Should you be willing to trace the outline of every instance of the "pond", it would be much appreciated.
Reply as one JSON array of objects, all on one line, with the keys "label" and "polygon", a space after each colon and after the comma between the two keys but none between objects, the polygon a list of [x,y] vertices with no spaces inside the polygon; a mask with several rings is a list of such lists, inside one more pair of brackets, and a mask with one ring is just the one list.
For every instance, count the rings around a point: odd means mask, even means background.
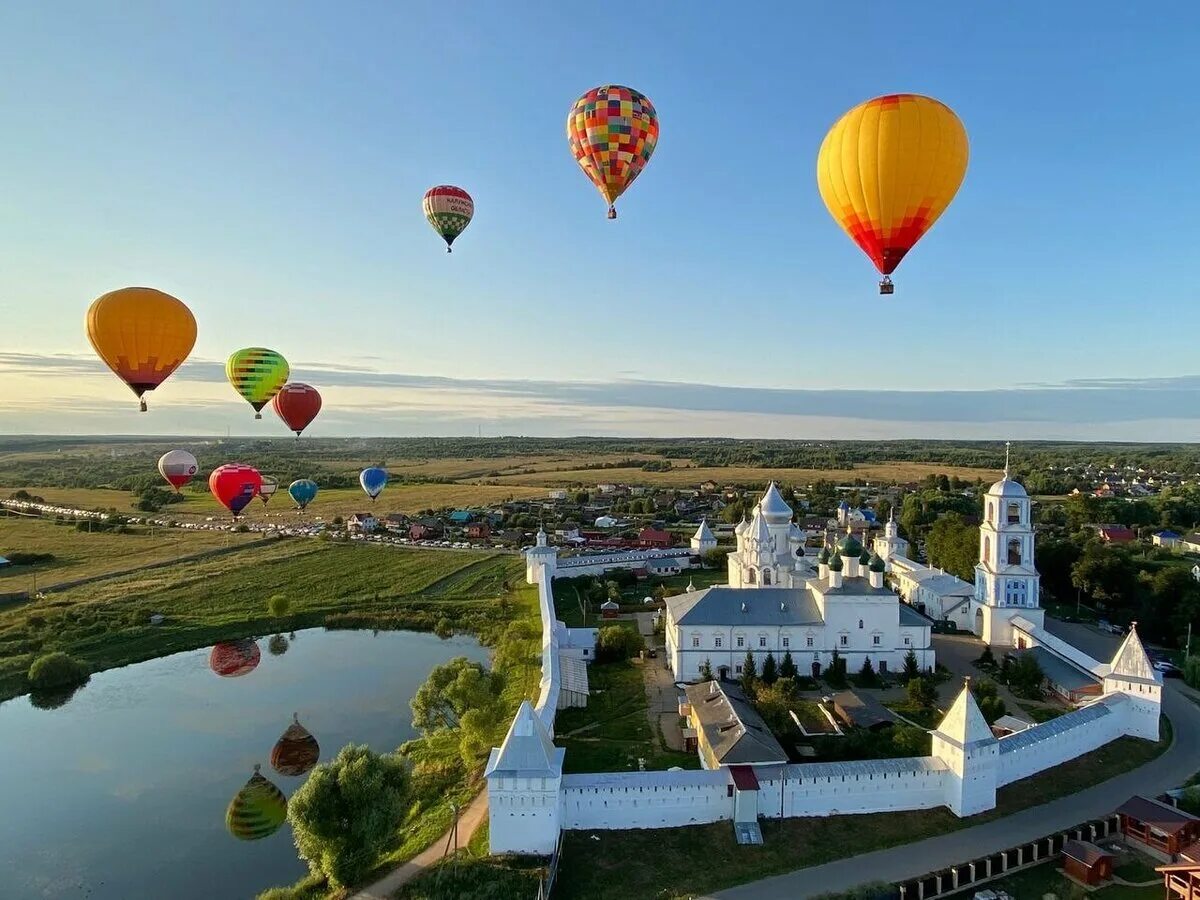
[{"label": "pond", "polygon": [[414,735],[408,702],[434,666],[460,655],[485,663],[488,652],[470,637],[442,638],[415,632],[328,631],[311,629],[280,638],[258,639],[259,662],[251,668],[254,652],[240,669],[225,651],[213,656],[218,668],[245,673],[223,678],[210,667],[210,650],[191,651],[100,673],[59,708],[37,708],[27,696],[0,703],[0,894],[6,900],[30,898],[247,898],[268,887],[290,883],[308,871],[296,853],[288,824],[261,840],[237,840],[226,828],[226,809],[259,764],[264,775],[289,797],[306,777],[281,775],[270,765],[271,750],[295,715],[319,743],[321,761],[328,761],[347,743],[365,743],[377,751],[390,751]]}]

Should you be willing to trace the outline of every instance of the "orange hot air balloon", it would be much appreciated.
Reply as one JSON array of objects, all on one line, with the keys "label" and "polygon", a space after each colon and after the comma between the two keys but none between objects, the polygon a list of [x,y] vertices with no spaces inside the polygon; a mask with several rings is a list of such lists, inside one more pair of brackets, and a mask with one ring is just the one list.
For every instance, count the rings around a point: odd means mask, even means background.
[{"label": "orange hot air balloon", "polygon": [[87,334],[95,351],[111,370],[127,384],[141,400],[140,410],[146,412],[144,393],[157,387],[185,360],[194,346],[197,332],[195,319],[186,305],[172,296],[151,288],[129,287],[110,292],[96,299],[89,308],[86,319]]},{"label": "orange hot air balloon", "polygon": [[965,176],[968,160],[968,139],[964,126],[952,110],[938,100],[917,94],[892,94],[865,101],[842,116],[826,135],[817,158],[817,180],[820,194],[831,215],[867,255],[881,272],[880,293],[893,293],[890,274],[951,203]]}]

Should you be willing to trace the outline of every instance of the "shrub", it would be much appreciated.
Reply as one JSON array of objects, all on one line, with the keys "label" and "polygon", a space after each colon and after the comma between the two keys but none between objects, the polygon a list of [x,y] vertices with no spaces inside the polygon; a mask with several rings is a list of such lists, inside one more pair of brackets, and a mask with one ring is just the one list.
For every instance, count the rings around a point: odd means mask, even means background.
[{"label": "shrub", "polygon": [[910,704],[921,709],[931,709],[937,701],[937,691],[935,683],[931,678],[919,677],[909,681],[907,685],[907,696]]},{"label": "shrub", "polygon": [[30,667],[28,676],[32,689],[39,691],[51,691],[85,683],[90,677],[86,666],[65,652],[57,651],[42,656],[35,660]]},{"label": "shrub", "polygon": [[279,593],[271,596],[268,600],[267,604],[270,615],[277,618],[287,615],[291,607],[290,599],[286,595]]},{"label": "shrub", "polygon": [[347,745],[331,763],[317,766],[288,802],[288,816],[300,856],[307,861],[312,871],[324,874],[334,887],[347,886],[359,880],[371,870],[394,834],[398,823],[402,821],[411,799],[412,782],[408,762],[396,754],[377,754],[364,745]]},{"label": "shrub", "polygon": [[5,556],[13,566],[32,565],[45,562],[50,562],[56,559],[55,554],[49,553],[12,552]]},{"label": "shrub", "polygon": [[1184,680],[1187,685],[1194,688],[1200,688],[1200,656],[1193,656],[1186,659],[1184,666]]},{"label": "shrub", "polygon": [[981,668],[989,669],[996,667],[996,661],[992,650],[990,646],[986,646],[976,661],[976,665]]},{"label": "shrub", "polygon": [[625,625],[612,625],[600,628],[597,641],[596,655],[597,661],[616,661],[629,659],[636,655],[644,646],[644,641],[641,635],[635,628]]}]

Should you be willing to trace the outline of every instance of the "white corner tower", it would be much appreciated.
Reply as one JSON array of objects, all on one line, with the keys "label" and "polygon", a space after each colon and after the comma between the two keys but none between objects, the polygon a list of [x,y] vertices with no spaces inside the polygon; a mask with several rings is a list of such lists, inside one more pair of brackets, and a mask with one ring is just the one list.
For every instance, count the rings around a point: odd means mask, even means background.
[{"label": "white corner tower", "polygon": [[883,535],[873,538],[873,550],[884,562],[886,571],[890,572],[892,568],[892,560],[897,557],[908,558],[909,542],[899,536],[897,524],[894,520],[894,509],[889,511],[888,521],[885,523]]},{"label": "white corner tower", "polygon": [[690,546],[692,553],[701,556],[717,547],[717,539],[707,524],[707,519],[702,519],[699,527],[690,540]]},{"label": "white corner tower", "polygon": [[995,803],[998,774],[999,745],[971,693],[969,677],[962,690],[937,728],[932,733],[932,756],[941,760],[947,767],[945,804],[958,816],[968,816],[993,808]]},{"label": "white corner tower", "polygon": [[1133,623],[1128,634],[1110,663],[1110,671],[1104,678],[1103,689],[1105,694],[1123,692],[1129,699],[1126,708],[1126,734],[1156,741],[1161,737],[1159,730],[1162,696],[1162,678],[1154,669],[1136,631],[1136,623]]},{"label": "white corner tower", "polygon": [[1029,498],[1023,486],[1010,478],[1009,447],[1007,443],[1004,477],[989,488],[984,498],[984,520],[980,527],[980,562],[976,565],[973,632],[989,645],[1013,646],[1011,619],[1019,615],[1040,627],[1044,624],[1044,613],[1040,606],[1040,577],[1035,566],[1035,542]]},{"label": "white corner tower", "polygon": [[492,748],[485,772],[488,787],[489,833],[490,854],[515,853],[550,855],[556,846],[561,825],[560,794],[564,749],[554,746],[544,725],[529,701],[523,701],[500,748]]},{"label": "white corner tower", "polygon": [[527,583],[532,584],[538,583],[540,575],[539,568],[544,567],[547,576],[552,580],[556,572],[557,562],[557,552],[556,548],[549,546],[546,533],[540,526],[536,536],[535,546],[525,551],[526,563],[526,573]]}]

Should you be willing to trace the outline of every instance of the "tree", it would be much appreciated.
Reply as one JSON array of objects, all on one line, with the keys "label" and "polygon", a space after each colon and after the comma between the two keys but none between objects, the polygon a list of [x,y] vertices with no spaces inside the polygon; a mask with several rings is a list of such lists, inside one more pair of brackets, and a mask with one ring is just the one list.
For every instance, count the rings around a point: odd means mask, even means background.
[{"label": "tree", "polygon": [[318,765],[288,801],[288,818],[292,826],[296,847],[313,872],[323,874],[334,888],[346,887],[358,881],[369,872],[403,820],[411,800],[411,776],[407,761],[394,754],[377,754],[364,745],[347,745],[331,763]]},{"label": "tree", "polygon": [[939,517],[933,524],[926,537],[926,550],[930,565],[939,567],[965,580],[972,580],[974,576],[974,567],[978,559],[979,529],[966,523],[960,514],[952,512]]},{"label": "tree", "polygon": [[866,688],[878,686],[879,680],[868,655],[864,660],[857,677],[858,686]]},{"label": "tree", "polygon": [[777,664],[772,652],[769,651],[764,661],[761,677],[762,681],[767,685],[771,685],[775,683],[779,676]]},{"label": "tree", "polygon": [[719,569],[727,564],[727,557],[730,550],[717,547],[705,552],[702,558],[705,567],[712,569]]},{"label": "tree", "polygon": [[914,651],[910,648],[906,654],[904,660],[902,678],[907,683],[920,676],[920,671],[919,664]]},{"label": "tree", "polygon": [[274,594],[268,600],[268,611],[272,617],[279,618],[288,614],[291,605],[288,597],[283,594]]},{"label": "tree", "polygon": [[596,655],[598,661],[621,661],[634,657],[644,646],[644,639],[636,629],[627,625],[611,625],[600,628],[597,640]]},{"label": "tree", "polygon": [[587,491],[577,491],[572,496],[573,503],[577,505],[582,505],[587,503],[589,499],[589,495]]},{"label": "tree", "polygon": [[779,666],[779,675],[781,679],[795,679],[798,675],[798,671],[790,652],[790,650],[786,650]]},{"label": "tree", "polygon": [[39,656],[31,665],[28,672],[28,679],[33,690],[38,691],[53,691],[82,684],[88,681],[90,676],[87,666],[65,652],[57,651]]},{"label": "tree", "polygon": [[458,728],[464,714],[470,709],[491,705],[499,695],[501,679],[485,670],[483,666],[464,657],[458,657],[435,667],[410,702],[413,715],[413,726],[426,733],[437,730]]},{"label": "tree", "polygon": [[1007,713],[1006,703],[998,696],[997,684],[988,679],[981,679],[972,684],[972,693],[981,712],[989,725]]},{"label": "tree", "polygon": [[843,688],[847,685],[846,665],[846,661],[835,648],[832,654],[830,665],[825,673],[825,681],[832,687],[839,688]]},{"label": "tree", "polygon": [[923,676],[912,679],[908,682],[906,690],[909,704],[923,710],[928,710],[933,708],[937,700],[937,689],[932,679]]},{"label": "tree", "polygon": [[976,665],[981,668],[985,668],[990,669],[996,667],[996,661],[990,645],[985,645],[984,649],[976,661]]},{"label": "tree", "polygon": [[1018,656],[1011,666],[1009,677],[1009,686],[1017,695],[1029,699],[1040,699],[1042,695],[1042,686],[1045,676],[1035,658],[1031,654],[1025,653]]},{"label": "tree", "polygon": [[699,667],[699,678],[703,681],[713,681],[713,672],[710,659],[706,657]]},{"label": "tree", "polygon": [[652,594],[653,599],[662,602],[667,596],[667,589],[664,584],[659,584],[653,589]]},{"label": "tree", "polygon": [[741,680],[741,684],[747,695],[752,695],[757,677],[757,670],[755,661],[752,653],[747,651],[742,667]]}]

